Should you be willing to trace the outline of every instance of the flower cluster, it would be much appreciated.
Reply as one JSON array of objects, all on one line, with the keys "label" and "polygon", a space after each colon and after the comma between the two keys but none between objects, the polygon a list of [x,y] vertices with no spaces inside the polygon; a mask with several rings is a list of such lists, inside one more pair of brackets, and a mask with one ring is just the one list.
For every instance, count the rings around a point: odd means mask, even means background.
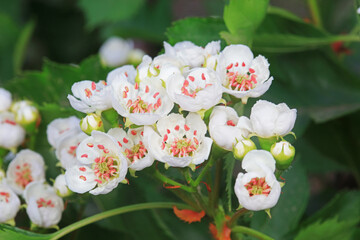
[{"label": "flower cluster", "polygon": [[[232,151],[235,158],[242,160],[242,167],[247,173],[239,173],[235,186],[235,190],[240,205],[250,210],[261,210],[273,207],[278,200],[281,189],[277,179],[279,172],[285,170],[289,167],[296,151],[283,137],[290,133],[294,125],[296,117],[296,109],[291,109],[284,103],[276,104],[263,100],[258,100],[253,106],[249,117],[243,115],[241,110],[250,98],[258,98],[270,88],[273,79],[270,75],[269,64],[266,58],[260,55],[255,58],[249,47],[242,45],[230,45],[221,50],[219,41],[210,42],[204,47],[197,46],[191,42],[185,41],[172,46],[165,42],[164,46],[165,52],[154,58],[145,55],[136,69],[133,65],[125,65],[111,71],[105,79],[97,82],[86,80],[75,83],[72,87],[72,94],[67,95],[71,106],[78,111],[89,114],[82,120],[81,127],[89,136],[77,140],[79,144],[73,155],[73,161],[66,166],[65,180],[71,190],[78,193],[105,194],[115,188],[120,182],[124,182],[128,169],[132,174],[152,165],[155,160],[164,163],[166,167],[188,167],[195,171],[196,167],[209,159],[211,154],[220,151],[213,147],[214,143],[224,151]],[[124,119],[125,128],[119,127],[118,118],[110,120],[112,128],[106,130],[102,124],[102,111],[114,111]],[[256,144],[249,138],[257,137],[263,150],[257,150]]]}]

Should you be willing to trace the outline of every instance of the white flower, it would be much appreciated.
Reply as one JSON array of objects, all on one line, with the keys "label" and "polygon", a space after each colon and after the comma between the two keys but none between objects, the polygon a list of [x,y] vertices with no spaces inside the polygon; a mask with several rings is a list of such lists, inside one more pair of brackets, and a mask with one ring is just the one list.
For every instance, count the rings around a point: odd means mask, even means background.
[{"label": "white flower", "polygon": [[81,131],[80,126],[80,119],[74,116],[66,118],[59,118],[52,121],[47,127],[47,138],[49,143],[52,147],[56,148],[60,139],[65,135],[74,132],[79,132]]},{"label": "white flower", "polygon": [[69,94],[67,98],[70,102],[71,106],[76,110],[85,113],[91,113],[97,111],[102,111],[111,108],[111,101],[109,95],[109,89],[105,81],[100,81],[97,83],[88,80],[84,80],[73,84],[71,90],[74,95]]},{"label": "white flower", "polygon": [[[172,46],[166,42],[164,42],[165,54],[174,57],[178,58],[182,62],[184,66],[188,65],[191,67],[201,67],[206,61],[209,57],[214,56],[220,51],[220,41],[214,41],[207,44],[205,48],[200,47],[189,41],[185,41],[174,44],[176,45]],[[209,63],[214,61],[208,61]]]},{"label": "white flower", "polygon": [[220,84],[218,76],[215,71],[210,69],[204,68],[195,68],[188,72],[185,78],[181,73],[170,76],[166,84],[166,89],[169,96],[171,100],[180,105],[181,108],[187,111],[196,112],[203,109],[207,110],[217,104],[220,100],[222,96],[222,88]]},{"label": "white flower", "polygon": [[32,123],[34,123],[39,119],[40,115],[38,109],[34,106],[32,102],[25,100],[21,101],[19,101],[14,103],[11,107],[11,111],[15,114],[15,121],[20,124],[25,125]]},{"label": "white flower", "polygon": [[116,139],[118,143],[121,148],[121,151],[128,161],[129,168],[134,170],[139,171],[143,169],[152,165],[154,161],[154,157],[149,153],[144,144],[143,133],[144,129],[142,126],[141,128],[129,129],[127,133],[122,129],[118,128],[114,128],[109,130],[108,134],[112,136]]},{"label": "white flower", "polygon": [[62,213],[64,209],[63,201],[60,197],[56,195],[52,187],[42,182],[33,182],[27,186],[24,195],[27,205],[26,211],[32,223],[40,227],[47,228],[53,227],[57,225],[61,219]]},{"label": "white flower", "polygon": [[0,88],[0,112],[8,110],[10,108],[12,101],[12,97],[11,93],[3,88]]},{"label": "white flower", "polygon": [[223,91],[243,100],[246,104],[248,97],[258,97],[265,93],[269,88],[273,79],[270,75],[268,61],[263,56],[259,55],[254,60],[252,51],[245,45],[229,45],[220,53],[217,68],[219,74],[223,85]]},{"label": "white flower", "polygon": [[127,78],[132,81],[134,81],[137,74],[136,70],[133,65],[126,65],[115,69],[108,73],[106,80],[107,84],[110,85],[112,84],[114,80],[123,78]]},{"label": "white flower", "polygon": [[146,126],[144,132],[145,145],[150,152],[156,159],[169,165],[169,166],[178,167],[194,166],[202,163],[209,158],[212,142],[212,138],[205,137],[206,131],[206,125],[198,114],[190,112],[186,118],[179,114],[171,114],[161,119],[157,123],[157,132],[155,132],[153,128]]},{"label": "white flower", "polygon": [[167,115],[173,109],[173,103],[166,94],[166,91],[162,85],[161,81],[151,78],[137,83],[134,79],[130,79],[121,74],[118,79],[114,80],[111,85],[112,89],[112,104],[114,109],[122,116],[128,118],[133,123],[137,125],[149,125],[153,124],[162,117]]},{"label": "white flower", "polygon": [[66,197],[70,195],[72,193],[68,188],[66,184],[65,175],[63,174],[61,174],[57,176],[54,182],[53,187],[56,192],[58,196],[62,197]]},{"label": "white flower", "polygon": [[119,66],[125,64],[127,61],[130,53],[133,48],[134,43],[130,40],[125,40],[119,37],[111,37],[102,44],[104,45],[101,46],[99,51],[100,57],[103,63],[108,66],[113,67]]},{"label": "white flower", "polygon": [[263,100],[258,100],[254,105],[251,110],[250,118],[253,128],[253,132],[257,134],[260,137],[264,138],[268,138],[274,136],[284,136],[289,133],[292,129],[295,123],[297,113],[296,109],[291,109],[284,103],[276,105],[270,102]]},{"label": "white flower", "polygon": [[78,147],[76,154],[79,163],[66,170],[65,175],[67,185],[70,190],[74,192],[81,193],[89,192],[94,195],[105,194],[113,190],[120,182],[124,180],[126,175],[128,166],[126,158],[121,152],[120,146],[115,139],[111,136],[102,132],[93,131],[91,136],[83,140]]},{"label": "white flower", "polygon": [[57,158],[60,162],[62,167],[66,169],[67,169],[77,164],[76,151],[78,146],[82,141],[83,140],[88,137],[86,134],[80,131],[76,132],[74,131],[70,133],[72,134],[65,134],[58,142],[55,153]]},{"label": "white flower", "polygon": [[236,112],[233,108],[229,107],[221,106],[215,106],[210,116],[209,127],[209,131],[211,138],[215,141],[217,145],[229,151],[233,150],[233,145],[236,144],[236,140],[240,141],[242,139],[247,138],[251,131],[251,127],[250,120],[246,117],[243,116],[239,118]]},{"label": "white flower", "polygon": [[262,150],[252,150],[243,158],[242,166],[248,173],[239,173],[235,183],[235,193],[238,199],[240,205],[249,210],[256,211],[269,209],[276,205],[281,192],[281,187],[274,174],[275,166],[275,161],[269,152]]},{"label": "white flower", "polygon": [[13,113],[7,112],[0,112],[0,147],[12,150],[16,149],[18,146],[24,142],[26,132],[25,131],[20,125],[15,122],[15,117]]},{"label": "white flower", "polygon": [[44,162],[43,157],[39,154],[29,149],[25,149],[20,151],[10,163],[6,172],[7,180],[8,185],[18,194],[22,194],[26,186],[30,183],[34,181],[43,181],[45,178],[45,173]]},{"label": "white flower", "polygon": [[102,131],[104,131],[103,121],[102,120],[101,115],[99,115],[94,113],[90,113],[80,121],[80,126],[82,131],[89,135],[90,135],[93,130]]},{"label": "white flower", "polygon": [[10,220],[14,219],[17,213],[20,208],[20,201],[18,197],[8,186],[3,183],[1,184],[0,185],[0,213],[1,211],[0,218],[0,223],[4,223]]}]

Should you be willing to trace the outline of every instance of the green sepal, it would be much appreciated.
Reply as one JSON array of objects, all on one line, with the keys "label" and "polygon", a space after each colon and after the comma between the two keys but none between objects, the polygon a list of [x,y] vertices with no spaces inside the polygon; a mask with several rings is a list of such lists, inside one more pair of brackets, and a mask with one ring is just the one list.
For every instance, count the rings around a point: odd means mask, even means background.
[{"label": "green sepal", "polygon": [[265,209],[267,210],[264,210],[271,220],[272,217],[270,211],[270,209]]},{"label": "green sepal", "polygon": [[136,170],[129,168],[129,172],[132,177],[136,178],[139,176],[136,176]]},{"label": "green sepal", "polygon": [[190,165],[189,163],[189,168],[194,172],[196,169],[196,165],[192,163]]},{"label": "green sepal", "polygon": [[14,227],[15,227],[16,223],[15,224],[15,219],[10,219],[12,220],[9,220],[3,223],[6,224],[10,225]]}]

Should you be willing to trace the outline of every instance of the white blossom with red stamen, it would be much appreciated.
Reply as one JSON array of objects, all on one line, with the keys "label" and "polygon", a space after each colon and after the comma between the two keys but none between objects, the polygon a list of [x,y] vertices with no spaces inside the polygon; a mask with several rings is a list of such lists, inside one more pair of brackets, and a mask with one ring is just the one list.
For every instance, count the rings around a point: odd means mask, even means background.
[{"label": "white blossom with red stamen", "polygon": [[281,103],[277,105],[273,103],[263,100],[258,100],[254,105],[251,110],[250,118],[253,128],[253,132],[257,134],[258,137],[267,138],[275,136],[285,136],[291,131],[294,126],[296,118],[297,113],[297,109],[290,109],[285,103]]},{"label": "white blossom with red stamen", "polygon": [[23,195],[27,205],[26,211],[32,223],[40,227],[47,228],[55,227],[61,219],[62,213],[64,209],[64,204],[62,198],[57,195],[52,187],[45,183],[41,181],[37,182],[33,182],[27,186],[25,190]]},{"label": "white blossom with red stamen", "polygon": [[236,112],[233,108],[229,107],[221,106],[215,106],[210,116],[209,127],[209,132],[211,137],[215,142],[218,146],[232,152],[233,146],[236,142],[248,137],[252,130],[250,121],[247,117],[243,116],[239,118]]},{"label": "white blossom with red stamen", "polygon": [[61,140],[65,135],[69,134],[73,134],[73,132],[79,132],[81,131],[80,126],[80,119],[74,116],[70,116],[72,117],[64,118],[59,118],[52,121],[47,127],[47,138],[50,145],[55,148],[57,147],[59,140]]},{"label": "white blossom with red stamen", "polygon": [[10,187],[3,183],[1,183],[0,186],[0,223],[4,223],[13,219],[14,219],[17,213],[20,208],[20,201],[18,197],[13,191]]},{"label": "white blossom with red stamen", "polygon": [[148,151],[144,144],[144,140],[143,133],[144,129],[142,126],[141,128],[129,129],[127,133],[122,129],[118,128],[114,128],[109,130],[108,134],[114,137],[117,141],[120,147],[123,154],[127,159],[129,168],[134,170],[139,171],[143,169],[152,165],[154,161],[154,157]]},{"label": "white blossom with red stamen", "polygon": [[102,111],[111,108],[111,100],[109,96],[109,89],[105,81],[100,81],[97,83],[88,80],[84,80],[73,84],[71,90],[74,95],[69,94],[67,98],[70,102],[71,106],[78,111],[85,113],[90,113],[98,111]]},{"label": "white blossom with red stamen", "polygon": [[12,96],[10,92],[3,88],[0,88],[0,112],[5,111],[7,111],[10,107],[12,103]]},{"label": "white blossom with red stamen", "polygon": [[234,188],[235,189],[235,193],[241,206],[249,210],[255,211],[264,210],[274,207],[278,201],[281,191],[281,187],[274,174],[275,168],[275,161],[271,154],[264,150],[253,150],[246,154],[242,162],[242,168],[248,172],[246,173],[239,173],[236,180]]},{"label": "white blossom with red stamen", "polygon": [[169,77],[166,85],[166,89],[169,97],[183,109],[187,111],[194,112],[199,111],[203,109],[206,110],[212,107],[217,104],[221,100],[222,94],[222,89],[217,73],[213,70],[206,68],[193,68],[184,76],[181,74],[175,74]]},{"label": "white blossom with red stamen", "polygon": [[122,65],[126,63],[128,59],[129,55],[131,51],[134,47],[134,43],[130,40],[126,40],[119,37],[110,37],[112,38],[107,39],[100,48],[99,53],[102,63],[107,66],[114,67]]},{"label": "white blossom with red stamen", "polygon": [[122,116],[128,118],[133,123],[137,125],[149,125],[153,124],[162,117],[167,115],[172,109],[174,104],[167,95],[161,81],[155,78],[147,78],[139,83],[132,79],[126,78],[122,76],[112,82],[112,107]]},{"label": "white blossom with red stamen", "polygon": [[251,49],[244,45],[231,45],[226,47],[219,55],[218,64],[216,69],[220,76],[223,87],[223,91],[236,97],[237,98],[241,98],[244,103],[246,103],[249,97],[255,98],[260,96],[268,90],[274,78],[270,77],[269,66],[267,59],[260,55],[254,58]]},{"label": "white blossom with red stamen", "polygon": [[89,136],[80,131],[74,131],[70,133],[72,134],[67,134],[62,137],[58,142],[55,153],[57,158],[60,162],[62,167],[66,169],[67,169],[77,164],[76,151],[78,146],[82,141],[83,140]]},{"label": "white blossom with red stamen", "polygon": [[220,41],[214,41],[207,44],[205,48],[198,46],[193,43],[189,41],[182,41],[184,42],[179,42],[172,46],[166,42],[164,42],[165,55],[169,55],[169,56],[178,58],[182,62],[184,66],[190,66],[191,68],[196,67],[200,67],[204,65],[204,63],[208,62],[209,67],[214,67],[215,64],[211,64],[209,63],[214,62],[213,59],[206,61],[213,56],[216,56],[220,50]]},{"label": "white blossom with red stamen", "polygon": [[81,193],[89,192],[94,195],[105,194],[113,190],[120,182],[124,180],[127,172],[128,165],[125,156],[121,153],[121,149],[117,141],[111,136],[103,132],[93,131],[90,137],[85,138],[80,144],[77,149],[76,155],[77,155],[78,164],[67,169],[65,173],[66,182],[69,189],[74,192]]},{"label": "white blossom with red stamen", "polygon": [[10,163],[7,170],[6,175],[6,181],[9,186],[18,194],[22,194],[26,186],[30,183],[34,181],[43,181],[45,178],[45,167],[43,157],[39,154],[33,151],[28,149],[24,149],[17,153],[14,159]]},{"label": "white blossom with red stamen", "polygon": [[198,165],[208,159],[210,152],[212,143],[212,139],[205,136],[207,130],[205,124],[198,113],[189,113],[185,119],[181,114],[175,114],[173,113],[161,119],[157,123],[157,132],[151,127],[145,125],[144,133],[145,145],[153,156],[159,161],[166,163],[170,166],[175,167],[182,167]]},{"label": "white blossom with red stamen", "polygon": [[15,118],[14,114],[6,111],[4,112],[0,112],[0,147],[14,151],[15,151],[18,146],[24,142],[25,136],[26,133],[22,126],[21,126],[15,122]]}]

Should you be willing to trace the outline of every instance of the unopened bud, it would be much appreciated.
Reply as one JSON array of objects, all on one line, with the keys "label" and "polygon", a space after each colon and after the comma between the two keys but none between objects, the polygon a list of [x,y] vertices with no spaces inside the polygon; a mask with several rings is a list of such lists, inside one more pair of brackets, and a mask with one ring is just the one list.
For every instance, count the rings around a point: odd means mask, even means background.
[{"label": "unopened bud", "polygon": [[10,109],[14,114],[15,116],[15,121],[19,124],[24,127],[27,132],[33,132],[38,126],[40,122],[40,115],[38,110],[31,101],[25,100],[21,101],[20,101],[13,103]]},{"label": "unopened bud", "polygon": [[0,111],[5,111],[9,109],[11,105],[12,101],[12,97],[10,92],[2,88],[0,88]]},{"label": "unopened bud", "polygon": [[272,146],[270,151],[276,161],[276,165],[277,169],[282,170],[286,170],[291,164],[294,158],[295,154],[295,149],[289,142],[285,141],[280,141],[282,142],[274,143]]},{"label": "unopened bud", "polygon": [[65,175],[63,174],[59,175],[58,175],[55,180],[53,186],[58,196],[62,197],[66,197],[71,195],[72,193],[72,191],[68,189],[67,184],[66,186]]},{"label": "unopened bud", "polygon": [[233,150],[233,154],[236,159],[241,160],[242,160],[247,153],[253,150],[257,149],[255,144],[252,140],[248,139],[244,139],[239,141],[234,145]]},{"label": "unopened bud", "polygon": [[145,52],[140,49],[134,49],[130,50],[127,61],[128,61],[129,64],[136,65],[136,66],[140,64],[144,55],[145,55]]},{"label": "unopened bud", "polygon": [[91,132],[95,130],[104,132],[104,129],[103,122],[100,116],[94,113],[90,113],[84,118],[80,121],[80,126],[83,132],[89,135],[91,135]]}]

